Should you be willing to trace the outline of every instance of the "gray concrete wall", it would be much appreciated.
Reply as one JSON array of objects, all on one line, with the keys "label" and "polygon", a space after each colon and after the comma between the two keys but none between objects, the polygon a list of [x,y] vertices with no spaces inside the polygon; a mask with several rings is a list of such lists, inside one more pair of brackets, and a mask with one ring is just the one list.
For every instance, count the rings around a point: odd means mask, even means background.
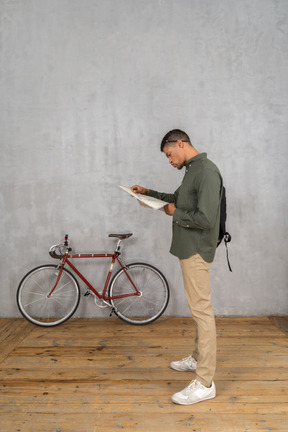
[{"label": "gray concrete wall", "polygon": [[[136,183],[152,188],[170,192],[178,187],[183,174],[169,166],[159,147],[162,136],[170,129],[178,127],[188,131],[198,151],[206,151],[222,172],[227,187],[229,219],[228,228],[234,238],[229,250],[234,273],[227,270],[224,244],[220,247],[211,271],[213,303],[217,315],[249,315],[288,314],[287,230],[288,44],[288,0],[0,0],[1,170],[1,256],[0,317],[19,317],[15,299],[16,289],[21,278],[31,267],[53,261],[48,255],[48,248],[69,232],[75,251],[103,251],[112,248],[114,243],[106,236],[111,231],[131,231],[135,234],[126,244],[125,258],[129,261],[142,259],[159,267],[166,275],[171,287],[171,299],[167,315],[189,315],[177,259],[168,253],[171,236],[171,219],[162,213],[144,209],[118,188],[118,184],[129,186]],[[83,298],[78,316],[108,316],[108,311],[98,310],[91,301]],[[90,270],[83,264],[94,281],[101,280],[104,273],[104,262]]]}]

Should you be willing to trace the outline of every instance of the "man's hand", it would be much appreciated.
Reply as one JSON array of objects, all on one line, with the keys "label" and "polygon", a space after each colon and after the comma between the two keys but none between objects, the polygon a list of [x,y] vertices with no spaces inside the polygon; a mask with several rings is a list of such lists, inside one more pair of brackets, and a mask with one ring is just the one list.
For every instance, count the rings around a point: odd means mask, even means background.
[{"label": "man's hand", "polygon": [[166,214],[166,215],[173,216],[174,213],[176,209],[176,207],[174,203],[170,203],[164,206],[164,210]]},{"label": "man's hand", "polygon": [[148,195],[149,193],[149,189],[147,189],[138,185],[135,185],[131,187],[131,190],[135,193],[144,195]]}]

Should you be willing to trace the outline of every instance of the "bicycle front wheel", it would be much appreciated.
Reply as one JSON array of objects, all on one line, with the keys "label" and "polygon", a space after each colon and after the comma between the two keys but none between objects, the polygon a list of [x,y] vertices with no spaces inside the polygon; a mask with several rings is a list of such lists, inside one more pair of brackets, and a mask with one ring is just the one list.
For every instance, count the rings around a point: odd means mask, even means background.
[{"label": "bicycle front wheel", "polygon": [[109,297],[113,297],[122,296],[135,293],[135,289],[132,284],[129,278],[132,280],[140,294],[136,296],[132,296],[115,299],[110,300],[117,316],[123,320],[131,324],[140,325],[151,323],[161,316],[167,307],[169,299],[169,286],[163,274],[157,269],[150,265],[141,263],[128,264],[125,270],[121,269],[116,273],[111,282],[109,288]]},{"label": "bicycle front wheel", "polygon": [[19,285],[17,292],[17,303],[20,311],[25,318],[32,323],[44,327],[50,327],[58,325],[69,319],[74,313],[79,305],[80,297],[80,290],[78,282],[72,274],[67,270],[63,269],[60,279],[52,295],[48,297],[57,280],[60,271],[57,265],[44,265],[31,270],[22,280]]}]

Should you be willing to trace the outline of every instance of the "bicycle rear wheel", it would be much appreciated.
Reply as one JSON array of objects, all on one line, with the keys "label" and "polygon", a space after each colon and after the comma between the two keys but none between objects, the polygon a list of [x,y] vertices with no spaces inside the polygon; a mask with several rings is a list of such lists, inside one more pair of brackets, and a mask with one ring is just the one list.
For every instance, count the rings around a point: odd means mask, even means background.
[{"label": "bicycle rear wheel", "polygon": [[111,282],[109,288],[109,297],[112,297],[135,293],[135,289],[126,274],[127,273],[137,288],[140,292],[140,296],[133,296],[110,300],[117,316],[128,323],[136,325],[142,325],[150,323],[160,317],[167,307],[169,300],[169,286],[163,274],[157,269],[150,265],[141,263],[128,264],[125,270],[121,269],[116,273]]},{"label": "bicycle rear wheel", "polygon": [[67,270],[63,269],[59,282],[52,295],[49,298],[48,296],[55,284],[59,273],[59,268],[55,265],[44,265],[31,270],[22,280],[19,285],[17,292],[17,303],[20,311],[27,320],[34,324],[45,327],[50,327],[58,325],[69,319],[74,313],[79,305],[80,297],[80,290],[78,282],[72,274]]}]

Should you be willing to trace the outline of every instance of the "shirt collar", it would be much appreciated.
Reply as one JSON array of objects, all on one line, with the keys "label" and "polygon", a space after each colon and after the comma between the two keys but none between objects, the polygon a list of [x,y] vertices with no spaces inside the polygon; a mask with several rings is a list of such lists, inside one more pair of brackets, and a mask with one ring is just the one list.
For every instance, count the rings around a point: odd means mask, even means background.
[{"label": "shirt collar", "polygon": [[199,153],[199,154],[195,156],[190,159],[185,163],[186,169],[188,169],[192,164],[193,163],[199,161],[201,159],[206,159],[207,157],[207,153]]}]

